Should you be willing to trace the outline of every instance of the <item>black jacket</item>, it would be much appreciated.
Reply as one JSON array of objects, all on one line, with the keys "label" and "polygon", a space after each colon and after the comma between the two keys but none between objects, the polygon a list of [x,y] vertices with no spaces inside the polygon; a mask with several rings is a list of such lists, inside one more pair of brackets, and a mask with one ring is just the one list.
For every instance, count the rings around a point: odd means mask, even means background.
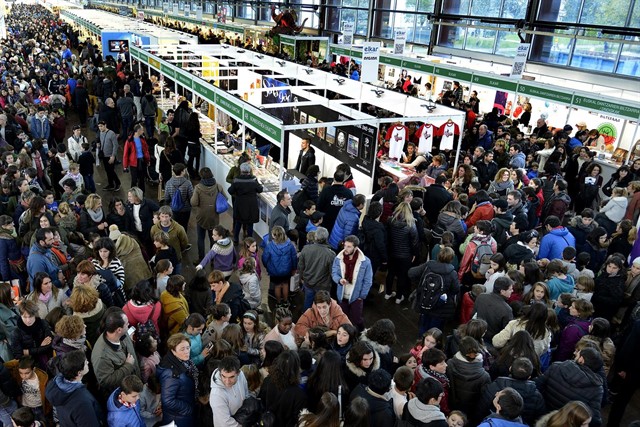
[{"label": "black jacket", "polygon": [[357,397],[363,398],[367,401],[369,408],[369,413],[370,427],[388,427],[394,425],[396,418],[391,401],[373,395],[362,385],[358,385],[353,391],[350,396],[352,400]]},{"label": "black jacket", "polygon": [[403,259],[410,259],[414,256],[419,256],[419,246],[417,228],[415,224],[410,227],[408,227],[405,221],[400,221],[392,219],[388,222],[388,231],[389,253],[392,258]]},{"label": "black jacket", "polygon": [[624,276],[619,274],[615,276],[611,277],[604,271],[596,278],[594,292],[591,301],[594,308],[594,317],[602,317],[610,321],[615,314],[622,303],[624,295],[624,287],[625,281]]},{"label": "black jacket", "polygon": [[428,220],[431,227],[435,226],[437,222],[438,216],[441,210],[449,201],[453,200],[452,195],[445,189],[443,185],[437,184],[433,184],[426,188],[424,201],[425,202],[424,206],[426,213],[426,217]]},{"label": "black jacket", "polygon": [[498,165],[492,160],[488,165],[484,161],[483,157],[474,164],[475,168],[476,166],[478,179],[483,188],[487,188],[490,183],[494,180],[497,173],[499,169]]},{"label": "black jacket", "polygon": [[315,164],[316,160],[315,155],[315,151],[313,147],[309,146],[309,147],[306,153],[300,150],[298,158],[295,169],[301,173],[306,175],[307,171],[310,166]]},{"label": "black jacket", "polygon": [[386,263],[388,258],[387,253],[387,234],[385,226],[381,223],[375,220],[365,216],[362,223],[360,235],[361,241],[361,246],[364,253],[371,261],[372,265],[378,266],[383,263]]},{"label": "black jacket", "polygon": [[478,412],[477,403],[481,395],[481,391],[483,387],[491,382],[490,376],[483,367],[483,362],[477,359],[471,362],[468,361],[458,353],[455,356],[447,361],[447,375],[450,379],[449,404],[450,408],[461,410],[468,415],[470,421],[470,425],[476,425],[481,418]]},{"label": "black jacket", "polygon": [[[230,286],[223,296],[221,302],[227,304],[230,308],[231,314],[230,323],[237,323],[243,314],[245,309],[243,301],[244,297],[243,291],[241,285],[233,282],[229,282]],[[215,301],[215,295],[214,298]]]},{"label": "black jacket", "polygon": [[263,187],[253,175],[239,175],[232,183],[228,190],[229,194],[234,197],[233,210],[233,219],[243,223],[257,223],[259,220],[258,195],[263,191]]},{"label": "black jacket", "polygon": [[[153,212],[158,211],[159,205],[154,201],[150,199],[143,199],[140,205],[139,217],[140,217],[142,228],[141,234],[135,231],[135,225],[133,225],[134,233],[144,242],[150,241],[150,231],[153,226]],[[133,205],[127,202],[126,206],[128,211],[133,219]]]},{"label": "black jacket", "polygon": [[106,106],[104,103],[99,110],[99,121],[105,121],[107,128],[111,130],[117,134],[119,130],[119,124],[117,111],[115,107],[113,108]]},{"label": "black jacket", "polygon": [[460,289],[457,272],[452,265],[439,262],[432,260],[416,267],[411,268],[408,273],[409,278],[418,288],[421,284],[420,281],[425,271],[429,271],[437,274],[441,276],[443,280],[444,291],[447,296],[447,301],[442,305],[429,310],[428,315],[435,317],[447,319],[452,318],[454,314],[456,306],[456,299]]},{"label": "black jacket", "polygon": [[317,206],[317,210],[325,213],[322,226],[326,228],[330,233],[334,225],[339,212],[347,200],[351,200],[354,196],[351,190],[340,184],[336,184],[329,186],[325,186],[319,196]]},{"label": "black jacket", "polygon": [[298,425],[299,414],[306,405],[306,394],[297,386],[292,385],[280,391],[273,382],[270,375],[265,380],[261,387],[259,396],[265,408],[270,411],[275,415],[276,425],[284,427],[294,427]]},{"label": "black jacket", "polygon": [[603,392],[603,380],[599,375],[584,365],[580,365],[574,361],[555,362],[551,365],[544,375],[536,379],[536,384],[539,390],[544,397],[549,411],[559,409],[569,402],[576,400],[583,402],[591,409],[592,415],[592,421],[590,425],[592,427],[601,425],[601,415],[600,410]]},{"label": "black jacket", "polygon": [[481,417],[487,416],[493,409],[493,400],[497,392],[509,387],[515,389],[522,397],[524,401],[524,407],[522,411],[521,416],[524,422],[530,425],[534,424],[535,420],[545,413],[545,402],[543,397],[537,389],[534,381],[528,380],[519,380],[509,377],[498,377],[495,381],[483,387],[481,397],[478,405]]},{"label": "black jacket", "polygon": [[[45,320],[37,318],[35,322],[32,326],[26,326],[20,317],[17,322],[17,328],[13,331],[11,339],[11,349],[15,359],[20,359],[23,355],[23,350],[29,350],[29,354],[38,362],[47,360],[52,354],[51,344],[45,346],[41,346],[42,341],[47,337],[54,337],[48,324]],[[36,363],[42,369],[46,368],[45,363]]]}]

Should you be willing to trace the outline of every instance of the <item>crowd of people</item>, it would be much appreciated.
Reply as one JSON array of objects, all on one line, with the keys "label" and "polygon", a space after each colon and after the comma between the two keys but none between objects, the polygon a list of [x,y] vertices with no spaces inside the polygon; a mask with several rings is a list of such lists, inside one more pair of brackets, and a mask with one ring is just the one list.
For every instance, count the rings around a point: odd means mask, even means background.
[{"label": "crowd of people", "polygon": [[[603,408],[610,405],[607,426],[618,427],[640,380],[640,369],[635,361],[640,339],[640,245],[636,226],[640,209],[640,161],[621,167],[606,184],[581,128],[572,137],[570,126],[553,133],[542,120],[527,139],[502,119],[471,121],[464,134],[465,150],[457,171],[449,169],[450,156],[417,152],[412,131],[401,161],[415,172],[402,182],[383,175],[371,202],[356,189],[349,166],[341,164],[330,179],[321,176],[308,140],[303,140],[298,166],[306,176],[298,193],[278,192],[267,235],[257,240],[253,232],[262,185],[253,174],[249,156],[241,155],[227,177],[228,195],[209,168],[199,166],[197,116],[184,101],[157,126],[154,79],[126,71],[126,56],[104,62],[90,39],[80,43],[75,32],[42,6],[14,4],[7,18],[8,36],[3,41],[0,129],[2,188],[0,217],[0,422],[6,426],[182,426],[450,426],[600,426]],[[367,300],[376,299],[392,310],[410,307],[415,313],[417,343],[399,343],[393,320],[365,316]],[[188,224],[195,225],[197,240],[196,274],[191,281],[184,277],[189,251]],[[115,167],[121,163],[132,179],[125,200],[110,195],[104,208],[103,197],[123,186]],[[223,227],[219,196],[232,202],[233,228]],[[103,167],[108,184],[98,195],[93,171]],[[67,136],[66,114],[77,114],[79,123]],[[145,182],[165,190],[156,198],[145,193]],[[270,311],[265,292],[275,299]],[[303,299],[290,294],[300,287]]]}]

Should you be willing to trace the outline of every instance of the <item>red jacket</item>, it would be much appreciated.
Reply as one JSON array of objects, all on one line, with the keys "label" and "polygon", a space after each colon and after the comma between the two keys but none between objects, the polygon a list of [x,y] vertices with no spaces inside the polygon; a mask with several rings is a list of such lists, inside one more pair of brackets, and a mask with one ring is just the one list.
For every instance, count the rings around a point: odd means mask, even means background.
[{"label": "red jacket", "polygon": [[[123,168],[137,167],[137,156],[135,144],[132,134],[125,143],[123,157]],[[145,139],[142,135],[140,138],[142,147],[144,161],[148,164],[150,161],[150,157],[148,147]]]},{"label": "red jacket", "polygon": [[477,206],[476,207],[472,214],[466,219],[465,223],[470,231],[471,233],[474,230],[470,230],[478,221],[483,220],[490,220],[494,218],[495,211],[494,213],[493,205],[489,202]]}]

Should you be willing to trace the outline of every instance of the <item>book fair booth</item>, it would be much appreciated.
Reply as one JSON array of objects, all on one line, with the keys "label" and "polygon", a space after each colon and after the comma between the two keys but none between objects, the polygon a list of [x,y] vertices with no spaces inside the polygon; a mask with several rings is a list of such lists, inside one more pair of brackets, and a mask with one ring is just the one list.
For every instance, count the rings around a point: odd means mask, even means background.
[{"label": "book fair booth", "polygon": [[[322,176],[332,176],[338,164],[345,163],[351,167],[356,188],[363,194],[371,195],[376,171],[376,149],[381,127],[386,129],[383,138],[391,138],[391,157],[403,150],[409,123],[419,123],[424,133],[421,149],[427,153],[438,147],[432,141],[437,140],[442,150],[459,150],[458,142],[464,119],[463,112],[403,94],[382,89],[301,65],[227,45],[176,45],[131,47],[132,67],[158,76],[164,89],[160,91],[159,115],[176,106],[182,96],[198,109],[201,118],[202,144],[201,166],[211,167],[218,182],[227,187],[225,179],[230,168],[236,164],[240,152],[247,151],[251,154],[255,174],[266,188],[260,196],[260,223],[255,226],[258,233],[266,234],[269,215],[276,202],[276,193],[284,187],[292,193],[299,188],[301,175],[294,170],[302,138],[308,138],[315,150],[316,160]],[[394,160],[385,160],[380,167],[401,179],[412,172],[402,168]],[[389,117],[378,117],[371,112],[385,110]]]}]

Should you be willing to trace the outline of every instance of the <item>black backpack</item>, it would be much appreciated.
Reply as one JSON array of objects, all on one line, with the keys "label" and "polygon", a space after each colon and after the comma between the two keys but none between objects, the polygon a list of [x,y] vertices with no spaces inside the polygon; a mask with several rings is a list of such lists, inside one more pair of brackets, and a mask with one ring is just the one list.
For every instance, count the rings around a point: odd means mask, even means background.
[{"label": "black backpack", "polygon": [[417,313],[424,314],[433,309],[444,304],[444,302],[441,298],[445,292],[444,283],[442,276],[429,270],[427,266],[420,280],[420,282],[415,292],[415,298],[413,304],[413,308]]},{"label": "black backpack", "polygon": [[302,188],[297,190],[292,197],[292,207],[296,215],[300,215],[304,208],[304,203],[308,200],[308,196],[305,190]]}]

